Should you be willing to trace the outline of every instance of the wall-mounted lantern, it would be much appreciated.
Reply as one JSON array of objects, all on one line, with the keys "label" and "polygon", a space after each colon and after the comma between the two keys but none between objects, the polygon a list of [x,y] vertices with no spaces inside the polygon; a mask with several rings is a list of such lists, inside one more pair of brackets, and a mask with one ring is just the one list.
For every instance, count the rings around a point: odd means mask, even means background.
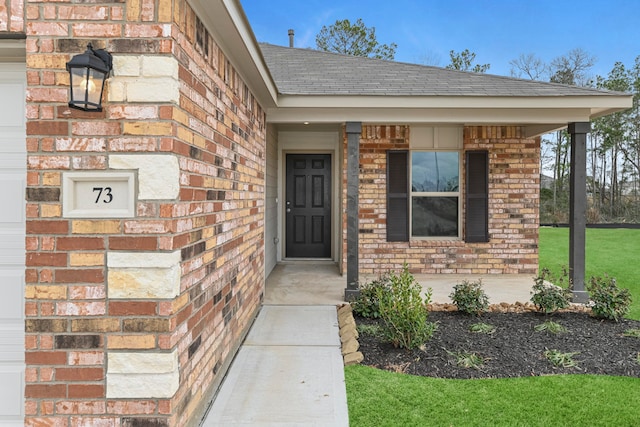
[{"label": "wall-mounted lantern", "polygon": [[102,97],[105,81],[109,76],[112,66],[112,55],[103,49],[93,49],[91,43],[88,43],[86,52],[75,56],[65,65],[70,74],[70,96],[69,107],[80,109],[86,111],[102,111]]}]

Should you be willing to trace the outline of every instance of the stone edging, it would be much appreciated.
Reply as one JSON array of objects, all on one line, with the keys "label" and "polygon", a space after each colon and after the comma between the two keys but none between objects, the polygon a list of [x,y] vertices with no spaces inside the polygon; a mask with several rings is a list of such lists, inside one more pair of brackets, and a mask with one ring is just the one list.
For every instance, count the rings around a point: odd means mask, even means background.
[{"label": "stone edging", "polygon": [[351,304],[345,304],[337,307],[338,322],[339,328],[339,332],[341,343],[341,350],[345,366],[361,363],[364,358],[363,354],[359,351],[358,333],[353,315]]}]

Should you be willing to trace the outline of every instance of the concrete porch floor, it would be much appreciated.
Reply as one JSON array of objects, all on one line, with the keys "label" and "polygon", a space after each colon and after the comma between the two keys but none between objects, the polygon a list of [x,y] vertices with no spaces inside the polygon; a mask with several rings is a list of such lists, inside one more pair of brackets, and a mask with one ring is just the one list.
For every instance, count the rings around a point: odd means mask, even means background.
[{"label": "concrete porch floor", "polygon": [[[291,305],[336,305],[344,302],[344,293],[346,286],[346,275],[340,276],[336,263],[323,261],[298,261],[278,264],[267,278],[264,304]],[[491,303],[502,303],[529,302],[531,289],[534,284],[533,275],[471,275],[449,274],[419,274],[414,276],[423,288],[432,288],[432,294],[431,301],[435,303],[446,303],[451,302],[449,295],[456,284],[466,279],[470,281],[481,279],[483,284],[483,288],[487,294]],[[364,284],[378,276],[362,276],[359,281]]]}]

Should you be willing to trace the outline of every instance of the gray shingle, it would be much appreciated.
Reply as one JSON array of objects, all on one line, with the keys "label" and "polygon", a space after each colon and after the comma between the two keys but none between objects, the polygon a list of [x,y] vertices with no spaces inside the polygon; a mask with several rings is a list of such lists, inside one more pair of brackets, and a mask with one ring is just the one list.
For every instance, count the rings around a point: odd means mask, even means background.
[{"label": "gray shingle", "polygon": [[524,97],[553,96],[576,96],[621,95],[618,93],[558,84],[518,79],[508,77],[458,71],[436,67],[344,55],[308,49],[291,48],[262,43],[260,47],[267,65],[273,77],[279,92],[285,95],[363,95],[367,96],[384,95],[407,96],[471,96]]}]

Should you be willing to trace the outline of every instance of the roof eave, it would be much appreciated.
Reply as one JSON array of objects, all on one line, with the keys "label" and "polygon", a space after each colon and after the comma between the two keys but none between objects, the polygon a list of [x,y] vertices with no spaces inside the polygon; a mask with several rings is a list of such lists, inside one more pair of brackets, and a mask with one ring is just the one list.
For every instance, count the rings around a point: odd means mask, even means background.
[{"label": "roof eave", "polygon": [[274,107],[277,103],[277,88],[270,73],[246,16],[238,0],[188,0],[188,1],[219,47],[234,66],[236,70],[264,108]]},{"label": "roof eave", "polygon": [[405,96],[323,96],[281,95],[278,100],[278,106],[267,110],[267,120],[272,123],[342,123],[348,121],[356,121],[372,123],[428,123],[470,125],[517,125],[525,127],[527,136],[532,137],[565,127],[568,123],[590,121],[596,118],[630,108],[632,104],[632,95],[604,95],[571,97],[567,96],[527,97],[453,97],[437,96],[427,97]]}]

